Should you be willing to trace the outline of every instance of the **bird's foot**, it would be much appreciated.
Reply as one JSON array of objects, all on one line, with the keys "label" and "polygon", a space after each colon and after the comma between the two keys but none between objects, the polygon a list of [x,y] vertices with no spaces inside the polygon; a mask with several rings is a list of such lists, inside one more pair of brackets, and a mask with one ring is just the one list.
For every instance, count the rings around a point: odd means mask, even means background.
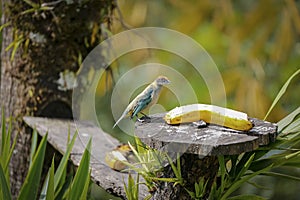
[{"label": "bird's foot", "polygon": [[192,123],[194,127],[195,126],[198,128],[202,128],[207,127],[207,123],[203,120],[200,120]]},{"label": "bird's foot", "polygon": [[140,113],[144,116],[142,118],[148,119],[152,119],[151,118],[142,112]]},{"label": "bird's foot", "polygon": [[151,120],[150,121],[151,118],[147,116],[144,116],[140,118],[137,117],[137,121],[142,122],[140,123],[146,122],[150,122]]}]

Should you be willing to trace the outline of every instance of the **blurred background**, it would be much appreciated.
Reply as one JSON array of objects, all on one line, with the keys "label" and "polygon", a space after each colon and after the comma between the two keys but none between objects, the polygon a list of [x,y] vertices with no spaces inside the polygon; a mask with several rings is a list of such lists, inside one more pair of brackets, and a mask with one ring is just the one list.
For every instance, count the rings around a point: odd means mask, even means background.
[{"label": "blurred background", "polygon": [[[150,1],[141,0],[117,0],[118,8],[115,12],[113,21],[112,34],[139,27],[163,27],[178,31],[192,38],[205,48],[216,64],[220,72],[224,82],[226,93],[227,107],[245,112],[252,117],[263,119],[274,99],[285,82],[300,66],[300,2],[292,0],[238,1],[223,0],[225,1],[195,0],[186,1],[176,0]],[[124,142],[128,141],[128,135],[124,134],[118,128],[112,129],[114,122],[110,109],[112,92],[114,83],[127,72],[136,66],[150,62],[161,63],[173,67],[189,81],[196,93],[198,102],[203,103],[210,103],[210,96],[207,87],[201,77],[194,72],[187,62],[177,56],[167,52],[155,50],[141,50],[124,55],[111,65],[114,77],[107,73],[99,82],[96,98],[98,115],[102,128]],[[300,199],[298,191],[300,186],[298,182],[287,181],[283,179],[276,179],[269,177],[258,177],[239,191],[241,193],[251,193],[262,195],[269,199]],[[298,75],[291,83],[286,93],[267,119],[272,122],[277,122],[289,113],[299,107],[300,97],[300,83]],[[177,98],[169,90],[165,88],[158,103],[168,110],[178,106]],[[291,170],[290,174],[300,175],[299,171]],[[133,93],[132,98],[140,91],[143,87]],[[261,185],[260,190],[252,185]],[[278,170],[290,170],[286,168]]]},{"label": "blurred background", "polygon": [[[138,27],[161,27],[176,30],[192,38],[204,47],[218,67],[224,82],[226,93],[227,107],[246,112],[249,116],[262,119],[285,81],[299,68],[300,58],[300,2],[291,0],[281,1],[208,1],[186,1],[174,0],[154,1],[118,0],[118,8],[115,13],[113,21],[112,34]],[[150,62],[156,62],[171,66],[188,79],[194,90],[200,103],[210,103],[210,95],[204,82],[183,59],[169,52],[154,50],[140,50],[124,55],[112,64],[114,80],[106,81],[113,78],[108,73],[99,81],[96,102],[108,102],[97,104],[100,118],[103,112],[104,127],[110,128],[114,121],[106,115],[110,112],[110,98],[114,83],[127,72],[136,66]],[[297,78],[291,84],[287,92],[268,118],[272,122],[278,121],[299,106],[300,98],[300,82]],[[164,90],[158,103],[162,105],[168,110],[178,106],[178,101],[174,98],[169,90]],[[133,97],[141,90],[137,90]]]}]

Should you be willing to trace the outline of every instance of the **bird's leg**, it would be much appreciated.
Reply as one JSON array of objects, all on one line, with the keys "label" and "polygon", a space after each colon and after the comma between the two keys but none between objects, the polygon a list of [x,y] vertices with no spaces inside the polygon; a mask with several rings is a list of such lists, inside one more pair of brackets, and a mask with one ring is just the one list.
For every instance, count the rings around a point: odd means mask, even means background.
[{"label": "bird's leg", "polygon": [[142,122],[146,121],[145,120],[141,118],[137,118],[139,117],[135,118],[138,120],[136,121]]},{"label": "bird's leg", "polygon": [[142,112],[140,113],[144,115],[140,118],[139,118],[137,114],[136,117],[137,121],[142,122],[150,121],[151,118],[145,114],[143,113]]},{"label": "bird's leg", "polygon": [[143,116],[144,118],[149,119],[151,118],[142,112],[140,112]]}]

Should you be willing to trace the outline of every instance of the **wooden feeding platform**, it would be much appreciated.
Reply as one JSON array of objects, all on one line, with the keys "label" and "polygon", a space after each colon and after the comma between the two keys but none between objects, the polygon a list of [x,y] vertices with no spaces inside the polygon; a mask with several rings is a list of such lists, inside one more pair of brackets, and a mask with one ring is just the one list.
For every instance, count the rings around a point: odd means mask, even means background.
[{"label": "wooden feeding platform", "polygon": [[[136,123],[135,132],[136,136],[140,138],[144,143],[153,148],[159,150],[169,153],[176,163],[176,155],[180,154],[181,171],[183,180],[187,180],[183,189],[178,183],[175,188],[173,183],[158,183],[157,188],[152,195],[152,199],[158,200],[169,199],[192,199],[185,188],[194,191],[194,184],[199,182],[201,178],[208,182],[203,199],[207,199],[212,185],[218,173],[219,165],[217,155],[235,155],[255,150],[260,146],[266,145],[276,140],[277,132],[277,126],[272,123],[252,118],[248,119],[253,123],[253,128],[248,131],[239,131],[216,125],[210,124],[204,127],[198,123],[188,123],[176,125],[169,125],[163,120],[164,113],[151,116],[151,119],[143,123],[139,122]],[[170,178],[176,177],[170,165],[166,165],[162,171],[161,177]]]},{"label": "wooden feeding platform", "polygon": [[[238,131],[220,126],[209,124],[205,127],[200,127],[192,123],[176,125],[167,125],[163,119],[164,113],[149,116],[152,118],[144,122],[136,122],[135,133],[144,143],[153,148],[167,152],[180,154],[182,177],[190,182],[185,186],[193,188],[196,181],[199,181],[199,177],[203,177],[207,180],[211,180],[209,184],[215,179],[218,169],[218,162],[217,155],[232,155],[255,150],[260,146],[266,145],[276,140],[277,132],[277,128],[276,124],[252,118],[249,119],[254,125],[252,129],[246,132]],[[75,166],[78,166],[87,143],[90,137],[92,137],[91,161],[91,177],[94,182],[108,192],[125,200],[124,182],[127,183],[128,174],[116,171],[107,166],[104,161],[106,154],[117,147],[121,143],[90,122],[65,120],[34,117],[24,117],[25,122],[30,128],[35,128],[42,137],[48,132],[48,142],[58,151],[64,155],[67,146],[68,134],[70,131],[71,138],[77,130],[78,135],[71,153],[70,159]],[[180,197],[184,199],[189,199],[185,190],[178,185],[175,187],[170,183],[157,185],[157,189],[153,194],[152,199],[170,199]],[[149,194],[146,185],[140,184],[139,193],[139,199],[143,199]],[[169,165],[164,168],[163,173],[163,177],[175,177],[171,168]]]},{"label": "wooden feeding platform", "polygon": [[277,125],[273,123],[268,122],[253,118],[248,119],[253,123],[253,128],[248,131],[240,131],[216,125],[209,124],[205,127],[199,127],[194,123],[188,123],[176,125],[169,125],[164,121],[163,116],[166,114],[158,114],[151,116],[151,120],[144,122],[136,122],[136,134],[144,143],[153,148],[163,150],[169,152],[190,153],[202,156],[219,155],[231,155],[238,154],[255,150],[260,146],[266,145],[276,140],[277,134]]}]

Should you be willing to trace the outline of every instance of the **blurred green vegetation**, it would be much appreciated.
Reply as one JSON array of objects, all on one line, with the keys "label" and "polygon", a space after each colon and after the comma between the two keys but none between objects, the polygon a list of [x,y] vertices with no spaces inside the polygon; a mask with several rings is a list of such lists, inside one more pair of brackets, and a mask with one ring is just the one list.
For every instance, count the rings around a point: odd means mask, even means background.
[{"label": "blurred green vegetation", "polygon": [[[192,38],[205,48],[216,64],[222,76],[226,90],[227,107],[246,112],[249,116],[263,119],[277,94],[284,83],[300,66],[300,2],[294,0],[236,1],[224,0],[226,1],[194,0],[187,1],[175,0],[154,1],[138,0],[118,0],[120,13],[116,12],[112,30],[113,34],[132,28],[143,27],[162,27],[172,29],[183,33]],[[186,61],[173,54],[156,50],[140,50],[122,56],[112,65],[115,75],[116,81],[129,70],[144,63],[155,62],[171,66],[188,79],[197,95],[199,103],[210,103],[210,96],[203,80]],[[246,191],[264,196],[270,199],[298,199],[299,196],[296,189],[300,187],[299,183],[279,178],[258,177],[236,193],[242,194]],[[111,129],[114,122],[111,113],[111,96],[113,88],[111,83],[108,88],[105,82],[105,78],[101,78],[97,91],[96,102],[102,102],[97,105],[98,116],[103,129],[124,141],[128,139],[126,134],[122,134],[117,128]],[[273,122],[277,122],[299,106],[300,98],[300,82],[298,75],[291,83],[283,97],[266,120]],[[167,111],[179,105],[177,99],[169,90],[164,89],[159,102]],[[290,171],[292,175],[299,176],[300,172],[286,167],[277,169]],[[254,188],[254,184],[265,185],[268,190]]]},{"label": "blurred green vegetation", "polygon": [[[252,117],[262,118],[265,114],[279,89],[289,76],[299,68],[300,58],[300,2],[292,0],[273,1],[269,0],[263,1],[211,1],[207,0],[199,1],[195,0],[191,1],[169,0],[162,1],[128,0],[120,0],[118,3],[122,16],[116,12],[112,30],[115,34],[127,28],[132,28],[148,26],[170,28],[190,36],[206,49],[217,65],[222,75],[226,89],[227,97],[227,107],[232,108],[246,112]],[[172,66],[187,77],[197,93],[199,102],[210,103],[210,97],[204,83],[200,81],[201,77],[194,75],[191,67],[177,56],[167,52],[161,52],[154,50],[150,54],[145,51],[137,51],[118,59],[118,69],[115,69],[117,78],[136,65],[151,61],[154,57],[156,62],[162,63]],[[277,122],[288,113],[295,109],[300,101],[300,95],[296,91],[300,91],[299,78],[289,86],[294,89],[285,96],[282,104],[277,106],[267,120]],[[176,107],[177,102],[163,96],[160,103],[168,108]],[[103,94],[103,87],[99,87],[98,94]]]}]

